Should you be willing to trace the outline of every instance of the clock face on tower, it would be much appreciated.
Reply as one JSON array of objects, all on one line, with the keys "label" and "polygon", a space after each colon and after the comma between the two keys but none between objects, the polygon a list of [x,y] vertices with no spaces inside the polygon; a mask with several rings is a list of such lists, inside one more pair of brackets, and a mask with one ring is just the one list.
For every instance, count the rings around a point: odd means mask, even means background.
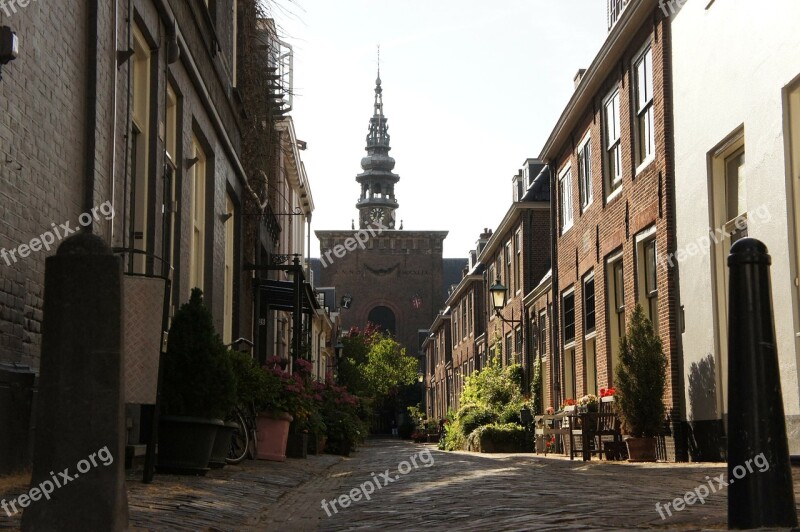
[{"label": "clock face on tower", "polygon": [[371,210],[369,214],[370,220],[374,222],[378,222],[382,220],[384,216],[384,214],[383,209],[379,208],[380,207],[376,207]]}]

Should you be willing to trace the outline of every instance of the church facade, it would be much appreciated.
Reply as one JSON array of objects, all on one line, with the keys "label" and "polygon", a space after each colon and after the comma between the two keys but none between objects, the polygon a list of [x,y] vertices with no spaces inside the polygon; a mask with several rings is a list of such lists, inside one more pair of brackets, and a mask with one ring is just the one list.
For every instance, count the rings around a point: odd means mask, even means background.
[{"label": "church facade", "polygon": [[449,283],[457,283],[467,260],[443,259],[443,243],[448,231],[407,231],[396,227],[396,212],[399,206],[394,189],[400,177],[393,172],[396,161],[388,154],[391,148],[387,119],[384,114],[381,82],[379,74],[375,89],[374,113],[370,121],[366,144],[367,155],[361,160],[362,173],[355,177],[361,192],[356,207],[359,214],[359,228],[352,226],[350,230],[325,230],[315,231],[320,243],[319,273],[321,286],[335,287],[340,299],[343,330],[371,322],[392,333],[406,349],[409,355],[416,356],[430,324],[445,300]]}]

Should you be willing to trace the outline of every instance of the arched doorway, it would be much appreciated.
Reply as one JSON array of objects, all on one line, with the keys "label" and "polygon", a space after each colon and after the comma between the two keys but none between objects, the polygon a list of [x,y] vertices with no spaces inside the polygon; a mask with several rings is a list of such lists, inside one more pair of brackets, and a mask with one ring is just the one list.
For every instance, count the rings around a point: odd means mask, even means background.
[{"label": "arched doorway", "polygon": [[393,334],[391,335],[396,335],[396,320],[394,312],[386,306],[376,306],[368,313],[368,321],[380,326],[381,330]]}]

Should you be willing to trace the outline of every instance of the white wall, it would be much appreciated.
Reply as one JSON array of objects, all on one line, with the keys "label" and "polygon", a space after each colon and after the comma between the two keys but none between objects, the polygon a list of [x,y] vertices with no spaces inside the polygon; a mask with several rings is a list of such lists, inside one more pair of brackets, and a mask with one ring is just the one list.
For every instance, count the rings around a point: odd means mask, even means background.
[{"label": "white wall", "polygon": [[[712,224],[709,209],[709,152],[738,127],[744,124],[745,168],[747,179],[747,209],[768,208],[769,217],[748,223],[748,235],[765,242],[772,257],[773,308],[775,316],[786,417],[800,415],[797,372],[797,350],[795,332],[797,290],[793,285],[794,238],[789,229],[793,222],[785,159],[783,89],[800,74],[800,2],[793,0],[717,0],[707,8],[708,0],[690,0],[672,19],[678,250],[706,235]],[[690,366],[708,354],[715,354],[711,254],[700,252],[679,262],[681,303],[685,306],[685,331],[683,335],[684,373],[687,391],[687,411],[691,409],[688,394],[688,374]]]}]

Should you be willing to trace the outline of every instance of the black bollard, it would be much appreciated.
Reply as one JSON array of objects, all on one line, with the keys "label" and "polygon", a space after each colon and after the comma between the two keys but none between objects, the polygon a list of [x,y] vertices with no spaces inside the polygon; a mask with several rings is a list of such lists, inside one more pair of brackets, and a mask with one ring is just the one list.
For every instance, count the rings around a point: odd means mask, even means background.
[{"label": "black bollard", "polygon": [[766,246],[758,240],[744,237],[733,245],[728,258],[729,275],[729,337],[728,414],[729,422],[728,445],[728,526],[732,529],[745,529],[763,527],[797,527],[797,521],[787,440],[772,308],[769,267],[771,262]]},{"label": "black bollard", "polygon": [[78,531],[115,531],[128,529],[128,514],[124,467],[125,426],[123,404],[124,398],[122,350],[122,262],[100,237],[82,232],[66,240],[59,246],[57,254],[46,259],[44,310],[39,393],[37,398],[36,423],[31,490],[17,498],[16,503],[24,509],[22,527],[24,531],[73,530]]}]

